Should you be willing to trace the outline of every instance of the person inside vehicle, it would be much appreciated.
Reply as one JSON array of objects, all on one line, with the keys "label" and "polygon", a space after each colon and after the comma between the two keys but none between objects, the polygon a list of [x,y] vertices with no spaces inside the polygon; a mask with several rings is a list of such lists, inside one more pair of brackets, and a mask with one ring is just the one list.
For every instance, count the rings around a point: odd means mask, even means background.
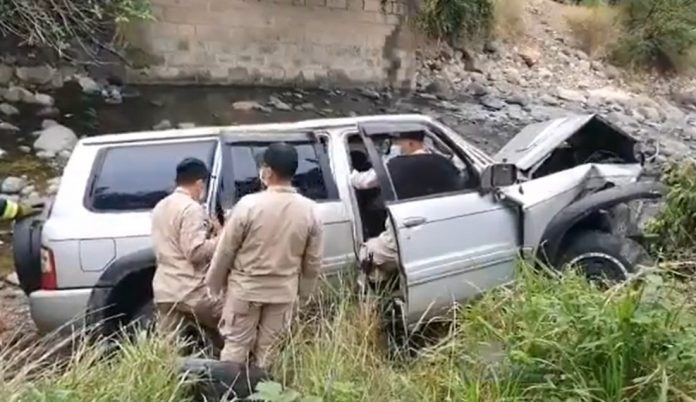
[{"label": "person inside vehicle", "polygon": [[243,366],[252,365],[261,368],[267,367],[269,350],[278,334],[288,328],[298,298],[304,300],[311,295],[321,269],[323,235],[322,224],[318,215],[316,203],[300,194],[291,184],[298,167],[298,155],[294,146],[284,143],[273,143],[264,151],[260,177],[266,190],[243,196],[234,207],[224,227],[206,279],[211,296],[217,299],[225,298],[220,329],[225,341],[220,360]]},{"label": "person inside vehicle", "polygon": [[[462,175],[452,161],[442,155],[431,152],[425,146],[425,137],[426,133],[422,130],[399,132],[395,137],[400,153],[386,162],[386,167],[398,199],[408,199],[459,190],[462,186]],[[387,220],[384,230],[376,237],[371,238],[364,242],[359,251],[359,259],[362,267],[368,262],[370,266],[378,269],[372,271],[377,275],[384,274],[390,276],[397,268],[398,253],[391,225]],[[350,183],[357,190],[379,188],[378,176],[373,168],[363,172],[352,171],[350,177]]]},{"label": "person inside vehicle", "polygon": [[222,309],[221,305],[208,297],[204,281],[206,272],[218,241],[217,234],[220,225],[207,215],[201,203],[205,196],[209,172],[204,162],[195,158],[185,158],[176,167],[176,188],[173,193],[161,200],[153,209],[151,238],[157,262],[157,266],[153,281],[154,302],[159,316],[159,323],[165,331],[175,331],[185,323],[194,320],[219,349],[222,345],[222,339],[217,329]]}]

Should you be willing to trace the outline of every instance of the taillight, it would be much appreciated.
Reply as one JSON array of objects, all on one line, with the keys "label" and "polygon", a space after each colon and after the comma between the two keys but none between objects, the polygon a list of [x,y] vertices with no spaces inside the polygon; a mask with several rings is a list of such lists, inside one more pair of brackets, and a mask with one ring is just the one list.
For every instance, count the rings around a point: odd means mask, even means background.
[{"label": "taillight", "polygon": [[46,248],[42,248],[41,253],[41,288],[45,290],[53,290],[57,288],[57,281],[55,269],[55,261],[53,253],[50,249]]}]

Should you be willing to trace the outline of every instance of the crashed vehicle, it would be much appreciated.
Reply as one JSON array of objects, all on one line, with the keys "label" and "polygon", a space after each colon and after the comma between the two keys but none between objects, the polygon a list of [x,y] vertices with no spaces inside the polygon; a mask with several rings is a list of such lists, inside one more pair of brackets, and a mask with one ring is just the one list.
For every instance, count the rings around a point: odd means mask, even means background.
[{"label": "crashed vehicle", "polygon": [[[155,131],[85,138],[79,142],[65,168],[58,193],[41,215],[16,223],[14,238],[16,268],[22,287],[29,296],[32,316],[41,332],[51,331],[86,315],[87,322],[101,321],[102,331],[109,333],[132,321],[147,320],[152,316],[152,279],[156,265],[150,242],[150,209],[172,190],[174,167],[184,156],[204,159],[213,173],[208,184],[207,210],[222,221],[240,197],[259,190],[258,157],[271,142],[285,141],[295,145],[301,161],[293,182],[302,194],[317,201],[325,227],[324,271],[328,278],[347,270],[355,270],[357,250],[363,241],[385,230],[385,221],[393,226],[399,248],[400,270],[392,296],[400,318],[413,324],[456,301],[465,301],[512,280],[516,261],[521,252],[536,256],[557,267],[572,262],[590,274],[622,278],[650,259],[634,234],[627,233],[614,207],[638,199],[653,199],[661,196],[657,184],[640,180],[642,168],[635,140],[595,116],[576,116],[527,127],[493,158],[465,141],[462,136],[433,118],[421,115],[391,115],[303,121],[293,123]],[[413,129],[415,125],[425,130],[427,147],[446,156],[460,169],[464,185],[459,191],[412,199],[399,199],[382,160],[390,156],[389,138],[397,132]],[[354,190],[348,180],[351,169],[364,170],[374,166],[381,184],[379,189]]]}]

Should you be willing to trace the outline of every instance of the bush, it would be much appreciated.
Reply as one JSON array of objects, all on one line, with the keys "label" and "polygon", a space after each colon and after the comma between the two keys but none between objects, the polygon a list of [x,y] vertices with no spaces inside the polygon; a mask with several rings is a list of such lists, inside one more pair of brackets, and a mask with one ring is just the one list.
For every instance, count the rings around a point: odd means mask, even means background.
[{"label": "bush", "polygon": [[433,38],[453,44],[460,39],[479,39],[487,37],[491,31],[494,15],[491,0],[424,0],[423,5],[418,17],[418,23],[427,35]]},{"label": "bush", "polygon": [[526,23],[524,18],[525,12],[524,7],[527,0],[495,0],[493,4],[494,8],[495,35],[500,38],[513,40],[522,36],[526,30]]},{"label": "bush", "polygon": [[690,258],[696,249],[696,162],[690,161],[682,163],[673,163],[668,165],[663,176],[663,181],[668,187],[668,191],[665,197],[665,207],[647,226],[647,231],[653,234],[656,240],[655,247],[655,252],[663,255],[669,259],[675,259]]},{"label": "bush", "polygon": [[617,12],[614,8],[604,5],[598,5],[589,7],[578,7],[567,10],[566,21],[577,44],[584,52],[591,56],[601,56],[616,42],[620,33],[617,23]]},{"label": "bush", "polygon": [[613,59],[619,64],[632,67],[656,67],[662,70],[679,70],[687,67],[693,60],[691,56],[696,43],[696,3],[692,0],[624,0],[620,3],[621,11],[621,20],[624,32],[613,54]]},{"label": "bush", "polygon": [[117,24],[139,19],[150,19],[149,0],[93,0],[89,1],[73,0],[35,0],[31,1],[15,0],[1,0],[0,5],[0,36],[14,36],[29,45],[51,48],[61,56],[65,56],[67,51],[75,44],[90,54],[90,48],[107,45],[114,33]]}]

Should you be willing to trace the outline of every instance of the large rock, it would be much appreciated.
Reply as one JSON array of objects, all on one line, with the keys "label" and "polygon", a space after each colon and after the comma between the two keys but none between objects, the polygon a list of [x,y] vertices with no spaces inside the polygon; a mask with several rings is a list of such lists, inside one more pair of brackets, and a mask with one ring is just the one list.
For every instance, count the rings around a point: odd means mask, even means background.
[{"label": "large rock", "polygon": [[258,110],[270,112],[270,109],[266,107],[255,101],[237,101],[232,104],[233,109],[243,111],[247,111]]},{"label": "large rock", "polygon": [[34,99],[32,103],[34,103],[42,106],[49,107],[53,106],[54,102],[54,100],[52,96],[45,94],[39,93],[34,94]]},{"label": "large rock", "polygon": [[47,65],[39,65],[41,66],[25,67],[18,67],[15,72],[16,76],[23,82],[33,85],[45,85],[51,82],[57,70]]},{"label": "large rock", "polygon": [[10,104],[6,103],[0,103],[0,114],[2,114],[6,116],[13,116],[19,114],[19,110],[15,107]]},{"label": "large rock", "polygon": [[17,102],[34,103],[34,94],[30,91],[22,87],[17,86],[13,86],[2,92],[6,101],[15,103]]},{"label": "large rock", "polygon": [[541,57],[541,53],[536,48],[530,47],[523,47],[518,53],[520,57],[525,63],[529,67],[536,65],[539,61]]},{"label": "large rock", "polygon": [[84,75],[77,75],[73,78],[81,87],[83,92],[89,94],[97,94],[101,93],[102,89],[100,85],[96,81],[89,77]]},{"label": "large rock", "polygon": [[269,103],[270,105],[278,110],[283,111],[291,111],[292,107],[288,104],[282,101],[282,100],[275,96],[271,96],[269,99]]},{"label": "large rock", "polygon": [[0,132],[5,131],[17,132],[20,131],[19,127],[7,122],[0,121]]},{"label": "large rock", "polygon": [[557,90],[556,96],[560,99],[567,101],[574,102],[584,102],[587,98],[579,91],[569,89],[559,88]]},{"label": "large rock", "polygon": [[14,74],[14,69],[10,66],[2,64],[0,64],[0,85],[8,85],[10,82]]},{"label": "large rock", "polygon": [[27,184],[25,180],[21,178],[17,177],[7,177],[2,183],[1,189],[2,193],[7,194],[17,194],[21,192],[25,188]]},{"label": "large rock", "polygon": [[42,152],[44,154],[57,154],[65,150],[69,151],[73,149],[79,139],[70,128],[57,124],[43,129],[40,134],[38,139],[33,144],[35,150]]}]

